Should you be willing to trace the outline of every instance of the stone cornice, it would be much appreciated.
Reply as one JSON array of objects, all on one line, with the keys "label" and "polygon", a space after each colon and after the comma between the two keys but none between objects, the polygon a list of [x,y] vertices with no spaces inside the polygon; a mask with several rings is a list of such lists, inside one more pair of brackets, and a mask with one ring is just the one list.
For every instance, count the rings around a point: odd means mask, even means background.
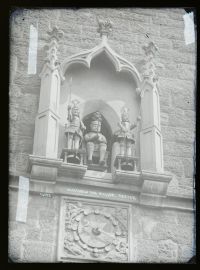
[{"label": "stone cornice", "polygon": [[164,173],[165,172],[156,172],[156,173],[154,172],[142,170],[141,173],[141,177],[144,181],[146,179],[154,181],[160,181],[169,183],[171,181],[172,177],[172,175]]},{"label": "stone cornice", "polygon": [[[95,182],[95,186],[85,187],[87,186],[77,184],[73,184],[64,182],[59,180],[53,186],[51,183],[47,184],[54,187],[49,189],[49,197],[56,196],[70,195],[73,196],[89,198],[97,198],[107,200],[123,202],[134,204],[143,205],[143,204],[139,202],[139,193],[137,192],[126,191],[119,188],[118,190],[113,190],[112,188],[108,189],[98,186]],[[193,198],[181,196],[178,193],[177,196],[167,196],[163,198],[163,202],[161,206],[155,206],[149,205],[149,206],[145,204],[145,207],[164,209],[178,210],[183,211],[195,211],[193,204]],[[47,183],[40,181],[35,181],[33,186],[31,183],[29,191],[32,194],[36,194],[40,195],[44,193],[43,190],[44,190],[43,186]],[[8,188],[18,190],[18,180],[12,180]]]},{"label": "stone cornice", "polygon": [[27,171],[30,172],[32,167],[32,165],[39,165],[47,167],[56,167],[56,168],[60,166],[63,161],[62,159],[47,158],[42,156],[29,155],[29,160],[27,168]]}]

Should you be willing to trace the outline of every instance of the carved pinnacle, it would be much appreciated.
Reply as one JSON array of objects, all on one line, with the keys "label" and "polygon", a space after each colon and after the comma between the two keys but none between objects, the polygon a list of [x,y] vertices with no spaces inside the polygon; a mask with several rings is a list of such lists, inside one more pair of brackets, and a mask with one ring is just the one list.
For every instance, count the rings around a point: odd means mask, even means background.
[{"label": "carved pinnacle", "polygon": [[152,58],[155,56],[157,51],[158,51],[158,47],[154,44],[155,43],[151,41],[148,45],[142,47],[144,51],[146,56]]},{"label": "carved pinnacle", "polygon": [[48,31],[47,32],[47,33],[50,37],[51,41],[52,39],[56,39],[58,41],[62,38],[64,34],[62,30],[61,32],[60,28],[59,30],[57,26],[54,26],[53,28]]},{"label": "carved pinnacle", "polygon": [[113,28],[113,24],[111,20],[109,19],[101,19],[97,18],[97,21],[99,26],[97,32],[100,33],[101,38],[103,36],[104,36],[108,37],[110,33],[111,33]]}]

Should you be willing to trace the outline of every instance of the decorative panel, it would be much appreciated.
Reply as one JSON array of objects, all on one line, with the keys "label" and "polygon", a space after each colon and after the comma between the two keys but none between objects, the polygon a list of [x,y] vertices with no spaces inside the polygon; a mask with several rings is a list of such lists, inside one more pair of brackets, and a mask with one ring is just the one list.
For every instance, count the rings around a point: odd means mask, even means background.
[{"label": "decorative panel", "polygon": [[66,197],[62,197],[61,200],[60,223],[59,231],[58,258],[59,261],[89,261],[96,261],[127,262],[130,260],[129,254],[130,250],[129,245],[129,228],[130,212],[129,205],[120,203],[103,202],[95,200],[78,199],[78,200]]}]

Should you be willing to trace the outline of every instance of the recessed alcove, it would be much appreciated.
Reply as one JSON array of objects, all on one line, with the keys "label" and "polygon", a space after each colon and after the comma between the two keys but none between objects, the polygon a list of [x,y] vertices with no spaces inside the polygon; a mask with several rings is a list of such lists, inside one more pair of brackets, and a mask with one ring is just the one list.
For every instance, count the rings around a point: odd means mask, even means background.
[{"label": "recessed alcove", "polygon": [[[140,111],[140,97],[137,96],[136,89],[137,85],[131,73],[126,71],[116,71],[116,68],[112,60],[105,51],[103,51],[94,57],[91,61],[89,69],[85,64],[79,62],[71,63],[65,71],[65,81],[61,87],[60,100],[60,106],[59,111],[60,117],[59,141],[58,156],[65,144],[64,127],[67,120],[67,106],[71,100],[77,99],[79,102],[80,113],[82,120],[88,115],[98,110],[102,114],[109,126],[112,136],[118,128],[118,123],[121,119],[121,110],[123,106],[129,107],[130,122],[135,123]],[[137,154],[139,154],[139,129],[135,130],[136,136]],[[107,143],[110,145],[111,141]]]}]

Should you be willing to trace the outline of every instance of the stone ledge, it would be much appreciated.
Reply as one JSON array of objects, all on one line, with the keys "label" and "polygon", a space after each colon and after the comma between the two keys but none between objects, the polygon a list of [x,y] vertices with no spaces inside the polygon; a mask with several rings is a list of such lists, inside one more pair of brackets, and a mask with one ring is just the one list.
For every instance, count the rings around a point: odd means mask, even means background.
[{"label": "stone ledge", "polygon": [[[101,186],[93,186],[94,191],[91,190],[91,188],[87,188],[92,185],[92,181],[90,181],[90,184],[84,185],[84,189],[82,193],[81,191],[83,188],[83,184],[76,183],[76,186],[71,188],[70,181],[67,186],[65,180],[61,181],[57,181],[56,184],[51,185],[47,185],[46,182],[38,181],[34,181],[30,186],[30,191],[29,189],[30,194],[39,194],[42,192],[47,192],[52,194],[53,196],[70,195],[81,197],[93,198],[97,198],[96,192],[100,193],[104,193],[106,194],[113,193],[112,185],[117,186],[113,184],[108,188],[104,186],[104,183],[101,183]],[[173,197],[163,196],[163,200],[161,205],[144,204],[146,206],[157,208],[168,209],[193,212],[195,210],[193,204],[194,203],[192,198],[180,198],[177,193],[177,197]],[[134,191],[129,189],[128,199],[129,203],[131,203],[143,205],[143,200],[138,201],[138,196],[140,192],[139,189]],[[120,198],[115,198],[111,196],[103,195],[98,198],[118,201],[127,201],[126,195],[124,195]],[[18,190],[18,183],[14,182],[9,185],[9,188],[13,190]],[[122,189],[120,183],[117,190],[114,190],[115,193],[121,193],[121,190],[125,194],[128,190]],[[146,194],[151,196],[151,198],[156,196],[153,194]],[[136,185],[132,187],[136,190]],[[82,183],[83,180],[78,180]],[[132,197],[137,198],[133,200]],[[105,193],[105,189],[108,191]],[[74,190],[74,193],[71,191]]]},{"label": "stone ledge", "polygon": [[167,173],[162,172],[161,174],[161,172],[157,172],[142,170],[141,173],[141,177],[145,180],[147,179],[153,181],[164,182],[169,183],[171,181],[172,177],[173,176]]},{"label": "stone ledge", "polygon": [[113,179],[114,183],[117,183],[122,182],[128,184],[139,186],[143,184],[142,183],[140,176],[140,172],[131,171],[115,170],[115,172],[113,174]]},{"label": "stone ledge", "polygon": [[61,176],[65,176],[63,177],[67,176],[68,178],[68,176],[72,177],[79,178],[79,179],[84,177],[85,174],[87,169],[87,166],[79,164],[65,163],[63,162],[60,166],[58,170],[58,175]]},{"label": "stone ledge", "polygon": [[32,166],[32,165],[36,165],[48,167],[56,167],[56,168],[60,166],[62,162],[62,159],[48,158],[43,156],[29,155],[29,160],[27,168],[27,172],[31,172]]}]

